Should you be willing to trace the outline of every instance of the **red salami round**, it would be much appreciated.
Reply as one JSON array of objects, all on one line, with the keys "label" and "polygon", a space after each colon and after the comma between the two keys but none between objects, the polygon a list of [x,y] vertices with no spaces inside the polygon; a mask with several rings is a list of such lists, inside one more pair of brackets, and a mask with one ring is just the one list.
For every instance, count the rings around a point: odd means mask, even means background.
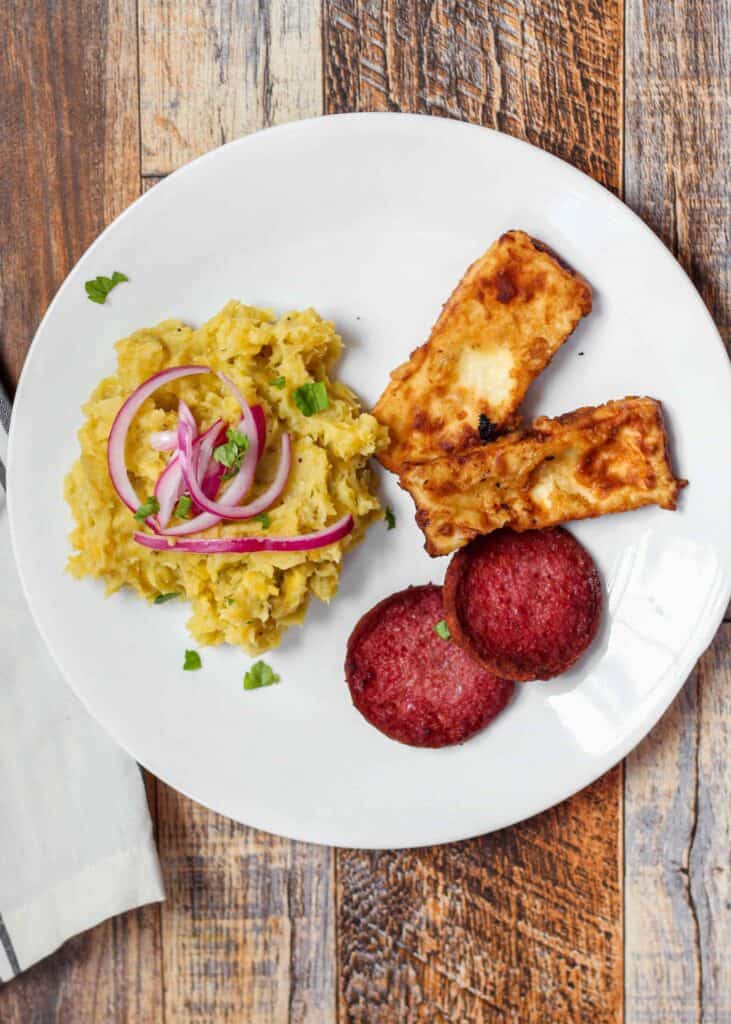
[{"label": "red salami round", "polygon": [[360,620],[350,637],[346,658],[346,676],[354,705],[372,725],[393,739],[413,746],[440,747],[464,741],[487,725],[506,705],[513,691],[513,684],[498,678],[486,670],[450,639],[445,639],[434,629],[445,618],[441,586],[427,585],[407,589],[392,595],[379,603]]},{"label": "red salami round", "polygon": [[602,593],[598,572],[590,555],[572,535],[561,528],[516,533],[507,528],[477,539],[455,555],[448,569],[444,586],[445,617],[455,640],[492,672],[517,681],[546,680],[562,673],[577,661],[596,635],[601,615]]}]

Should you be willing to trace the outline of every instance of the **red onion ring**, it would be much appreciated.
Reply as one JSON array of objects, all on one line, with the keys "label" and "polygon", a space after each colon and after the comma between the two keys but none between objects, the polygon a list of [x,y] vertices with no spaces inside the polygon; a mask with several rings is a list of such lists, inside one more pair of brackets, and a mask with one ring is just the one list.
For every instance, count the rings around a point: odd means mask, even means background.
[{"label": "red onion ring", "polygon": [[157,451],[175,451],[177,444],[177,430],[162,430],[150,433],[149,438],[149,442],[152,448]]},{"label": "red onion ring", "polygon": [[134,539],[139,545],[158,551],[179,551],[202,554],[248,553],[259,551],[284,551],[293,552],[314,550],[336,542],[349,534],[355,525],[352,514],[348,514],[335,523],[322,530],[294,537],[273,537],[261,536],[241,538],[206,538],[169,541],[164,537],[135,532]]},{"label": "red onion ring", "polygon": [[134,417],[146,399],[162,386],[182,377],[211,372],[208,366],[187,365],[168,369],[155,374],[136,389],[124,402],[115,416],[109,435],[107,454],[108,469],[111,481],[120,499],[134,513],[141,503],[130,482],[125,461],[125,451],[127,434]]},{"label": "red onion ring", "polygon": [[291,466],[291,443],[289,434],[282,433],[280,463],[272,483],[258,498],[246,505],[233,505],[226,501],[228,490],[221,500],[217,501],[207,498],[196,478],[194,470],[193,445],[190,428],[184,424],[181,431],[179,427],[179,440],[181,464],[186,487],[194,501],[206,512],[226,520],[242,520],[251,518],[269,508],[281,495],[286,485]]},{"label": "red onion ring", "polygon": [[179,453],[175,452],[155,484],[154,493],[159,505],[156,517],[157,521],[162,528],[166,527],[171,518],[176,503],[184,491],[185,485],[180,462]]},{"label": "red onion ring", "polygon": [[198,427],[194,416],[190,408],[184,400],[180,400],[178,413],[179,417],[179,423],[182,419],[192,431],[194,440],[198,433]]},{"label": "red onion ring", "polygon": [[197,478],[206,493],[208,493],[208,489],[205,485],[206,481],[215,477],[220,480],[221,474],[217,472],[218,463],[213,460],[213,451],[220,441],[226,429],[222,420],[218,419],[206,432],[197,439],[196,445],[198,449],[197,460]]},{"label": "red onion ring", "polygon": [[[167,527],[174,510],[175,505],[185,490],[185,483],[180,462],[179,451],[175,451],[156,483],[154,493],[160,506],[155,519],[161,528]],[[216,467],[211,473],[210,467],[212,452],[224,429],[223,421],[219,419],[194,441],[194,449],[198,452],[197,465],[198,478],[204,491],[212,497],[217,493],[221,474],[217,463],[212,464]]]},{"label": "red onion ring", "polygon": [[[222,374],[217,375],[233,393],[241,406],[243,415],[236,428],[248,438],[249,445],[239,470],[218,503],[222,506],[233,505],[243,498],[252,485],[259,457],[258,434],[255,421],[251,410],[240,392],[229,378]],[[221,522],[222,515],[205,511],[193,519],[168,529],[155,531],[168,536],[182,536],[203,531]],[[202,486],[195,488],[202,501],[195,496],[186,482],[192,498],[201,509],[213,502]],[[191,428],[185,423],[179,422],[179,446],[182,447],[183,434]]]}]

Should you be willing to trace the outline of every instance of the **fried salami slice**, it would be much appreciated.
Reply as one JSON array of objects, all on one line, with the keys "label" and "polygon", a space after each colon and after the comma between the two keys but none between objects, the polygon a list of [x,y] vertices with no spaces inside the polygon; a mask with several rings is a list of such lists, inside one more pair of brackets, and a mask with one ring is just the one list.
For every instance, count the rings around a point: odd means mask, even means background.
[{"label": "fried salami slice", "polygon": [[479,664],[455,643],[442,637],[435,628],[444,618],[442,588],[434,585],[407,588],[381,601],[359,621],[349,640],[345,666],[346,676],[354,705],[371,724],[391,738],[413,746],[440,747],[464,741],[487,725],[506,705],[513,691],[513,684],[498,678]]},{"label": "fried salami slice", "polygon": [[562,528],[517,533],[504,529],[473,541],[455,555],[447,571],[444,587],[446,618],[453,639],[490,671],[515,681],[545,680],[561,674],[577,661],[596,635],[601,615],[602,597],[600,578],[591,556],[575,538]]}]

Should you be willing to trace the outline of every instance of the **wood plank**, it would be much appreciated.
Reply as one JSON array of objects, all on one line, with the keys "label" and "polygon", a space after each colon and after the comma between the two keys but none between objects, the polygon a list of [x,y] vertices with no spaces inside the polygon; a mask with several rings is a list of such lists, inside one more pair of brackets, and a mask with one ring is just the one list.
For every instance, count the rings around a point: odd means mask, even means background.
[{"label": "wood plank", "polygon": [[143,175],[166,174],[198,155],[259,128],[322,113],[320,6],[308,0],[277,0],[271,3],[251,3],[246,0],[217,0],[211,3],[192,3],[188,0],[139,0]]},{"label": "wood plank", "polygon": [[621,906],[617,870],[619,837],[617,809],[620,774],[616,769],[578,797],[517,827],[477,840],[429,849],[398,852],[341,851],[338,856],[338,957],[341,968],[341,1021],[390,1022],[553,1022],[591,1021],[595,1024],[618,1021],[621,1001]]},{"label": "wood plank", "polygon": [[729,81],[731,77],[731,2],[718,0],[712,3],[690,2],[669,5],[662,0],[627,0],[626,115],[625,191],[627,201],[675,253],[699,289],[728,346],[731,341],[731,221],[728,210],[728,168],[731,161],[731,118],[729,110]]},{"label": "wood plank", "polygon": [[[669,1020],[676,1024],[717,1024],[731,1020],[731,979],[728,966],[729,934],[729,812],[728,791],[730,637],[727,624],[662,723],[628,760],[626,779],[626,1007],[628,1024]],[[731,224],[728,217],[727,170],[731,157],[729,98],[731,8],[728,1],[666,5],[658,0],[627,0],[625,197],[679,258],[702,294],[727,344],[731,341]]]},{"label": "wood plank", "polygon": [[681,694],[652,733],[628,758],[626,784],[626,1016],[628,1024],[652,1024],[671,1020],[675,1024],[726,1024],[731,1018],[731,914],[731,882],[729,877],[731,841],[731,810],[728,797],[728,759],[731,735],[731,625],[724,625]]},{"label": "wood plank", "polygon": [[258,1024],[324,1024],[335,1019],[334,944],[334,913],[332,884],[332,851],[326,848],[283,840],[237,824],[199,806],[158,781],[158,813],[159,847],[169,900],[162,907],[164,944],[165,1018],[178,1024],[217,1024],[225,1021]]},{"label": "wood plank", "polygon": [[7,144],[0,147],[0,220],[7,240],[0,266],[0,348],[3,370],[11,384],[17,379],[32,334],[56,289],[78,258],[103,227],[138,195],[139,182],[135,13],[134,0],[83,0],[71,5],[48,4],[38,0],[0,4],[0,33],[5,49],[0,74],[0,118]]},{"label": "wood plank", "polygon": [[[252,1024],[324,1024],[335,1019],[333,856],[328,849],[290,842],[230,822],[157,783],[159,848],[169,897],[162,910],[166,1019],[181,1024],[217,1024],[224,1021],[246,1021]],[[320,9],[314,4],[292,0],[267,5],[158,3],[140,0],[143,172],[169,171],[197,154],[259,127],[321,112]],[[145,177],[146,189],[154,179]]]},{"label": "wood plank", "polygon": [[598,5],[585,0],[553,0],[549,3],[536,3],[532,0],[477,0],[468,4],[456,4],[450,0],[325,0],[323,32],[326,114],[356,110],[392,110],[428,113],[484,124],[518,136],[571,161],[616,192],[621,184],[620,148],[622,37],[622,1],[612,0]]},{"label": "wood plank", "polygon": [[121,1024],[160,1024],[162,1017],[161,953],[158,904],[118,916],[68,941],[61,949],[0,988],[0,1020],[5,1024],[88,1024],[99,1021]]},{"label": "wood plank", "polygon": [[[367,853],[341,850],[336,856],[340,1021],[427,1022],[614,1022],[622,1018],[621,795],[622,773],[619,767],[581,794],[528,823],[489,837],[448,847],[406,852]],[[542,5],[519,1],[462,5],[444,2],[327,0],[324,17],[326,112],[360,109],[421,111],[475,121],[523,137],[575,163],[617,192],[621,188],[622,4],[562,0]]]},{"label": "wood plank", "polygon": [[[0,263],[0,360],[9,384],[17,379],[30,339],[50,299],[71,267],[102,228],[137,196],[139,187],[135,0],[84,0],[69,6],[31,0],[0,5],[0,35],[6,48],[0,68],[0,121],[11,144],[0,147],[0,222],[12,245],[6,245]],[[162,1009],[159,907],[152,906],[117,917],[67,942],[62,949],[0,989],[0,1019],[6,1024],[26,1024],[31,1021],[74,1023],[104,1020],[130,1024],[159,1024]]]}]

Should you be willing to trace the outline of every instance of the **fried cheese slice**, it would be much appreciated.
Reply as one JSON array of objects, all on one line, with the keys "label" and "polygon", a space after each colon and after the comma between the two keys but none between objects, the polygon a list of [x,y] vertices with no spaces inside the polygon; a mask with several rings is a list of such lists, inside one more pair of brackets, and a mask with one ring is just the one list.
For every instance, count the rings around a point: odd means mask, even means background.
[{"label": "fried cheese slice", "polygon": [[655,504],[666,509],[675,509],[678,492],[687,482],[674,476],[669,457],[661,404],[649,397],[629,397],[599,406],[582,408],[554,419],[539,417],[530,427],[505,435],[490,443],[425,463],[404,465],[399,484],[412,495],[417,511],[416,520],[426,536],[426,550],[433,556],[448,554],[474,538],[506,526],[518,531],[552,526],[571,520],[589,518]]},{"label": "fried cheese slice", "polygon": [[412,353],[410,359],[392,372],[390,381],[372,412],[389,429],[391,444],[377,455],[386,468],[400,474],[403,462],[423,462],[477,443],[488,433],[509,424],[526,391],[592,306],[591,288],[581,276],[563,264],[545,245],[521,231],[510,231],[502,235],[468,270],[446,303],[426,343]]}]

